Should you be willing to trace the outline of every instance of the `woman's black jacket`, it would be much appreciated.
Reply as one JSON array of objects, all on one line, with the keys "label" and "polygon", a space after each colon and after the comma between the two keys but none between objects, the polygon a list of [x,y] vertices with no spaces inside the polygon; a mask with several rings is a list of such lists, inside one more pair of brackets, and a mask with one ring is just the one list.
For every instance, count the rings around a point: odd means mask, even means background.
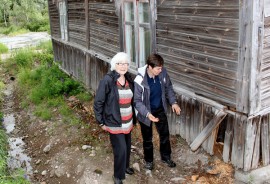
[{"label": "woman's black jacket", "polygon": [[[103,124],[107,126],[114,127],[121,127],[122,123],[121,119],[119,101],[119,97],[117,85],[117,79],[121,76],[116,71],[112,71],[108,73],[104,76],[104,77],[100,82],[97,90],[94,102],[94,110],[96,119],[99,124]],[[128,71],[125,75],[126,79],[129,83],[130,88],[134,94],[134,83],[130,73]],[[132,100],[133,117],[133,121],[134,125],[136,121],[135,116],[136,118],[134,110],[133,99]]]}]

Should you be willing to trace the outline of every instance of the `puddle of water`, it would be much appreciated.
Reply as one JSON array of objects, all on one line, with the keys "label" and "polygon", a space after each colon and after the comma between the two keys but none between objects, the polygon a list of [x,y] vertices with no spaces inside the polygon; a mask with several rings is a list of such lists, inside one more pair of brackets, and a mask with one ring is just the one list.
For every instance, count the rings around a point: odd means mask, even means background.
[{"label": "puddle of water", "polygon": [[[25,144],[22,139],[21,137],[13,137],[9,136],[8,140],[9,144],[9,149],[8,154],[9,154],[7,162],[8,162],[8,167],[13,170],[13,169],[20,168],[24,169],[26,173],[25,176],[25,177],[29,179],[29,177],[32,173],[32,168],[30,164],[31,160],[31,158],[27,156],[24,152],[25,148]],[[9,134],[14,130],[15,126],[15,119],[14,114],[6,114],[8,115],[4,115],[3,124],[6,130],[6,133]]]},{"label": "puddle of water", "polygon": [[13,114],[8,114],[10,115],[4,115],[4,119],[3,123],[6,129],[6,133],[8,134],[12,132],[14,130],[15,126],[15,118]]},{"label": "puddle of water", "polygon": [[32,168],[30,164],[31,160],[31,158],[27,156],[24,152],[24,148],[25,144],[22,140],[23,139],[19,137],[17,138],[10,138],[8,139],[10,148],[9,152],[8,163],[8,167],[13,170],[17,168],[23,168],[26,172],[27,175],[31,175],[32,173]]}]

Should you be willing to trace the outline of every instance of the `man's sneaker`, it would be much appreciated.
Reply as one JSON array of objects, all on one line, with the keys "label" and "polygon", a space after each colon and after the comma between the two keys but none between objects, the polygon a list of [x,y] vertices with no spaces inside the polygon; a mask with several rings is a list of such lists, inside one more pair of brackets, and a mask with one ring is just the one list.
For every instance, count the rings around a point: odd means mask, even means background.
[{"label": "man's sneaker", "polygon": [[146,162],[145,167],[145,168],[149,170],[153,170],[154,165],[153,162]]},{"label": "man's sneaker", "polygon": [[176,167],[176,163],[170,159],[166,160],[162,160],[162,162],[166,163],[168,167]]}]

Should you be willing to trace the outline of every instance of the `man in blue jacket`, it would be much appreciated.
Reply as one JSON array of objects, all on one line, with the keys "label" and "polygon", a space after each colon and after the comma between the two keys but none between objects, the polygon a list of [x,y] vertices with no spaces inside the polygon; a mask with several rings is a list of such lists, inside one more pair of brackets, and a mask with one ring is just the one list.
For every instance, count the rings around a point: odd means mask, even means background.
[{"label": "man in blue jacket", "polygon": [[174,167],[176,166],[175,162],[171,160],[171,149],[169,137],[169,131],[167,118],[166,114],[167,110],[167,102],[171,105],[172,111],[179,115],[181,110],[177,103],[174,90],[172,84],[168,75],[165,68],[163,68],[164,60],[160,55],[156,54],[151,54],[147,60],[147,64],[143,67],[138,69],[138,74],[134,81],[134,97],[135,109],[138,111],[137,118],[140,123],[143,140],[144,157],[145,163],[146,161],[145,168],[151,170],[152,170],[154,166],[153,159],[153,153],[152,130],[152,124],[155,123],[160,139],[160,150],[161,160],[165,163],[170,167]]}]

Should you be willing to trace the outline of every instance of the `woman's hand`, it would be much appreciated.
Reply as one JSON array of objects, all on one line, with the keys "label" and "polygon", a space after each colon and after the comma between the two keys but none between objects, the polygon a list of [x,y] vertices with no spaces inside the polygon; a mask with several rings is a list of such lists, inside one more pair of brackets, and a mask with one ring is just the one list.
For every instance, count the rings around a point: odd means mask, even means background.
[{"label": "woman's hand", "polygon": [[104,125],[100,127],[102,128],[102,129],[106,131],[107,130],[107,126],[105,125]]},{"label": "woman's hand", "polygon": [[172,105],[172,111],[176,113],[178,115],[180,115],[181,109],[178,105],[178,103],[177,105],[176,103]]}]

